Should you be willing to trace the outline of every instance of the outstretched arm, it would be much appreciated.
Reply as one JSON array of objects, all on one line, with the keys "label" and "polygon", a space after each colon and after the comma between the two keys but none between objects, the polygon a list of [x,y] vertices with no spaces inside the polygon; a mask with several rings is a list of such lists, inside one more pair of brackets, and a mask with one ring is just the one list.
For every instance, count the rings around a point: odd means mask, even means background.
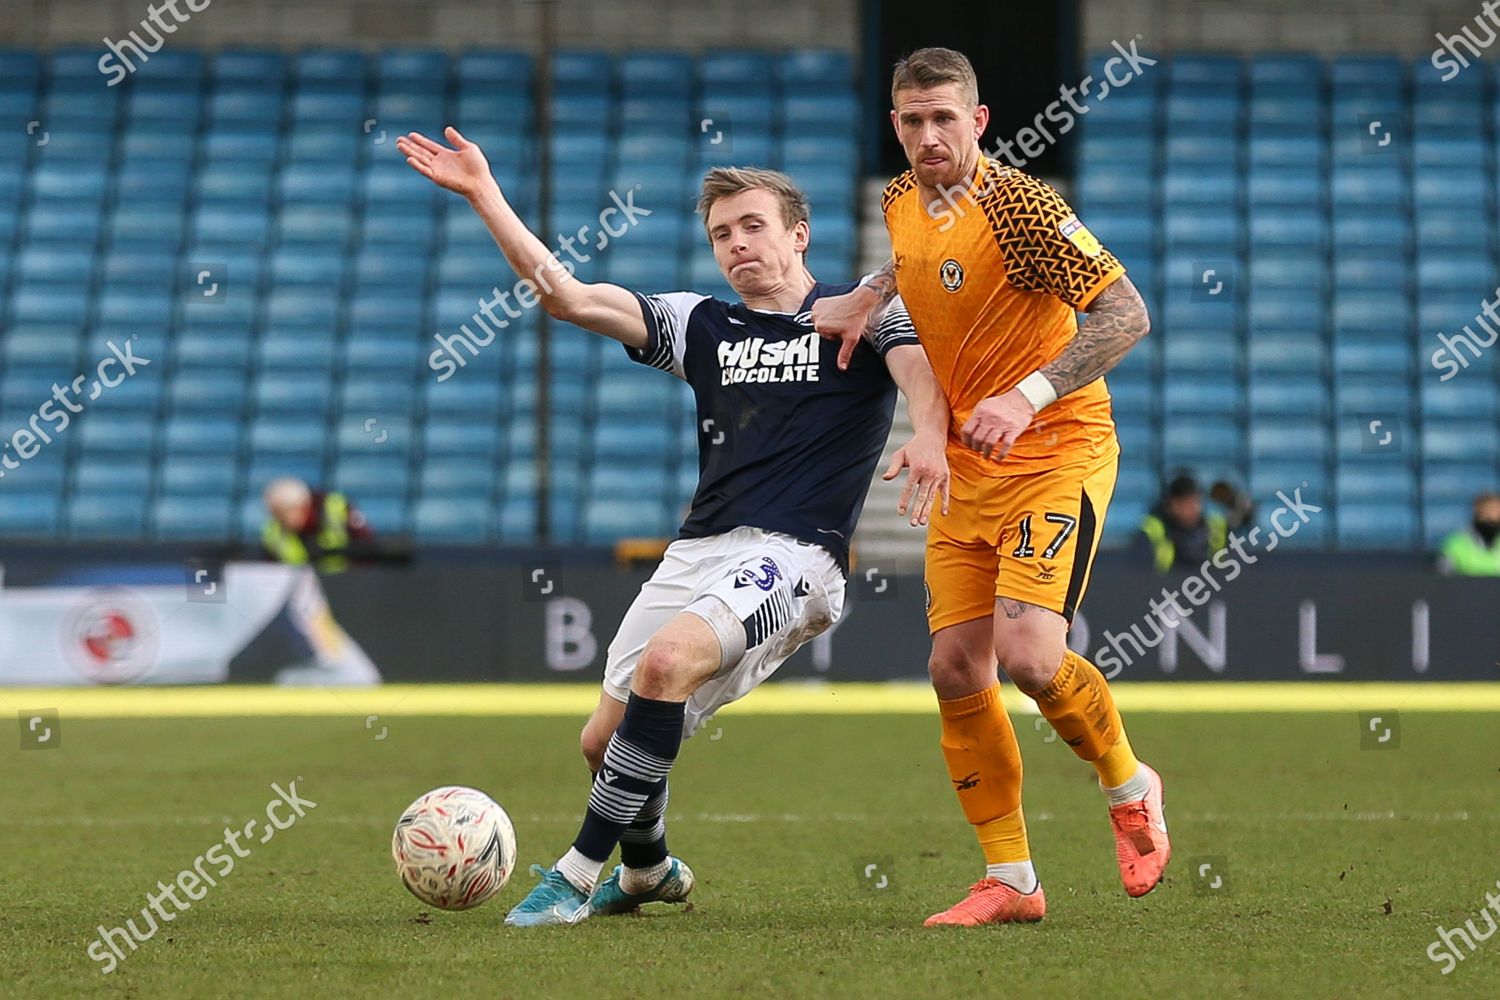
[{"label": "outstretched arm", "polygon": [[409,165],[438,185],[465,197],[485,224],[517,276],[536,285],[537,295],[549,315],[640,349],[648,345],[648,332],[638,299],[625,288],[605,283],[587,283],[573,278],[571,266],[562,262],[529,230],[505,198],[480,148],[451,127],[444,131],[451,148],[414,132],[398,138],[396,144]]}]

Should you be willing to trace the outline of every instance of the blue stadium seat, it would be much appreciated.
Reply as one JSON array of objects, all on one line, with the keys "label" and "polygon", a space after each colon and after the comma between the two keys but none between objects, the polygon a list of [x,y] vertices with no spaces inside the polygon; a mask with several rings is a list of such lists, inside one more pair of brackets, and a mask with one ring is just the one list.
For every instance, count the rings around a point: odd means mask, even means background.
[{"label": "blue stadium seat", "polygon": [[1328,349],[1316,328],[1288,333],[1264,333],[1253,326],[1245,349],[1250,372],[1265,375],[1298,375],[1303,372],[1312,375],[1322,375],[1330,369]]},{"label": "blue stadium seat", "polygon": [[1455,248],[1429,246],[1419,248],[1416,264],[1416,283],[1423,296],[1448,297],[1462,297],[1471,302],[1488,298],[1493,289],[1495,273],[1492,261],[1486,256],[1476,256],[1473,249],[1466,251]]},{"label": "blue stadium seat", "polygon": [[427,458],[420,466],[420,487],[423,497],[446,497],[479,499],[488,500],[494,492],[496,475],[494,469],[485,463],[463,458],[444,456]]},{"label": "blue stadium seat", "polygon": [[418,541],[470,545],[486,536],[491,513],[490,501],[481,497],[424,497],[416,503],[413,513],[413,525]]},{"label": "blue stadium seat", "polygon": [[458,57],[455,68],[460,87],[466,89],[471,87],[487,90],[506,90],[529,89],[533,70],[533,61],[530,55],[522,51],[503,49],[472,49],[461,53]]},{"label": "blue stadium seat", "polygon": [[1477,248],[1480,254],[1489,254],[1491,250],[1491,234],[1487,221],[1477,220],[1471,210],[1456,210],[1448,208],[1431,208],[1415,217],[1416,242],[1419,253],[1448,251],[1460,252]]},{"label": "blue stadium seat", "polygon": [[1385,255],[1395,255],[1402,259],[1410,242],[1409,224],[1404,214],[1376,213],[1361,211],[1334,212],[1332,222],[1333,242],[1337,251],[1354,254],[1374,249]]},{"label": "blue stadium seat", "polygon": [[1307,210],[1316,210],[1323,201],[1323,182],[1321,174],[1312,166],[1299,165],[1281,166],[1260,166],[1248,173],[1246,188],[1247,201],[1252,210],[1265,206],[1297,206]]},{"label": "blue stadium seat", "polygon": [[252,450],[260,455],[321,455],[326,451],[328,432],[325,417],[321,414],[310,414],[303,416],[281,416],[256,418],[249,426],[249,444]]},{"label": "blue stadium seat", "polygon": [[1406,262],[1393,259],[1354,257],[1341,254],[1335,256],[1333,272],[1334,286],[1338,294],[1352,297],[1367,293],[1381,293],[1398,292],[1404,294],[1411,274],[1410,267]]},{"label": "blue stadium seat", "polygon": [[234,453],[212,454],[174,454],[168,451],[162,458],[158,470],[159,491],[164,495],[189,496],[231,496],[235,488],[239,474],[238,457]]},{"label": "blue stadium seat", "polygon": [[1164,216],[1163,235],[1168,253],[1198,253],[1205,256],[1217,254],[1236,254],[1243,236],[1242,217],[1233,207],[1193,207],[1168,208]]},{"label": "blue stadium seat", "polygon": [[847,51],[831,49],[793,49],[781,56],[779,68],[783,89],[788,94],[798,94],[848,88],[854,85],[853,56]]},{"label": "blue stadium seat", "polygon": [[758,90],[769,92],[776,80],[775,64],[770,54],[748,51],[721,51],[709,53],[698,60],[699,81],[706,87],[717,87],[752,92]]},{"label": "blue stadium seat", "polygon": [[274,376],[267,374],[257,379],[251,392],[251,403],[255,412],[261,415],[312,415],[325,413],[332,379],[330,373],[299,372],[295,374],[279,371]]},{"label": "blue stadium seat", "polygon": [[1335,511],[1338,543],[1345,547],[1375,550],[1403,550],[1411,548],[1417,539],[1417,513],[1414,507],[1401,504],[1377,502],[1340,504]]},{"label": "blue stadium seat", "polygon": [[1399,170],[1383,167],[1360,167],[1336,167],[1332,175],[1330,190],[1334,205],[1354,207],[1367,205],[1385,207],[1404,204],[1408,197],[1408,185],[1405,177]]},{"label": "blue stadium seat", "polygon": [[67,509],[67,533],[70,538],[84,540],[107,538],[116,539],[132,539],[141,537],[145,531],[146,496],[142,493],[102,492],[81,493],[76,491],[71,497]]},{"label": "blue stadium seat", "polygon": [[61,519],[56,493],[41,490],[29,491],[9,487],[0,491],[0,536],[11,538],[50,538],[58,534]]},{"label": "blue stadium seat", "polygon": [[534,543],[537,531],[536,504],[532,498],[524,498],[507,499],[499,509],[495,521],[495,532],[501,542],[513,544],[529,544]]},{"label": "blue stadium seat", "polygon": [[1243,405],[1243,389],[1240,380],[1231,374],[1216,375],[1208,372],[1169,371],[1163,382],[1162,399],[1163,411],[1169,421],[1173,419],[1193,419],[1200,415],[1223,416],[1236,416]]},{"label": "blue stadium seat", "polygon": [[1348,375],[1375,374],[1393,374],[1404,375],[1413,369],[1413,351],[1411,345],[1392,341],[1374,342],[1336,342],[1333,347],[1334,370],[1340,380]]},{"label": "blue stadium seat", "polygon": [[638,501],[611,499],[596,499],[589,502],[585,510],[584,540],[591,544],[606,544],[625,537],[658,537],[671,535],[673,527],[663,506],[658,504],[643,505]]},{"label": "blue stadium seat", "polygon": [[564,48],[553,53],[551,69],[554,89],[559,94],[571,93],[575,94],[604,93],[610,89],[614,74],[614,60],[610,53],[601,50],[577,48]]},{"label": "blue stadium seat", "polygon": [[188,496],[168,494],[158,498],[153,504],[151,516],[152,535],[157,539],[174,541],[193,540],[224,540],[233,536],[233,505],[229,496]]},{"label": "blue stadium seat", "polygon": [[95,455],[85,455],[75,460],[72,482],[74,491],[83,493],[112,492],[130,493],[143,496],[148,492],[152,476],[152,468],[149,455],[127,453]]},{"label": "blue stadium seat", "polygon": [[[1315,136],[1321,133],[1326,115],[1322,104],[1315,93],[1302,93],[1292,89],[1272,89],[1269,85],[1252,91],[1247,107],[1247,114],[1253,138],[1278,133],[1287,136]],[[1323,156],[1319,148],[1318,159]]]},{"label": "blue stadium seat", "polygon": [[618,59],[617,68],[622,91],[628,96],[635,93],[650,94],[692,91],[694,76],[694,60],[681,52],[656,52],[639,50],[622,54]]},{"label": "blue stadium seat", "polygon": [[1254,417],[1296,416],[1301,415],[1325,417],[1329,409],[1329,390],[1323,379],[1314,375],[1296,375],[1282,372],[1261,374],[1252,370],[1248,396],[1250,411]]},{"label": "blue stadium seat", "polygon": [[1244,454],[1244,436],[1239,421],[1229,417],[1220,417],[1201,414],[1188,421],[1175,421],[1167,423],[1162,437],[1162,456],[1164,463],[1171,466],[1216,467],[1223,465],[1239,466]]},{"label": "blue stadium seat", "polygon": [[1348,505],[1378,503],[1412,507],[1416,505],[1418,492],[1415,474],[1409,466],[1383,462],[1342,462],[1336,466],[1335,507],[1341,511]]},{"label": "blue stadium seat", "polygon": [[1486,462],[1493,466],[1500,455],[1500,432],[1493,424],[1487,425],[1471,421],[1434,419],[1425,421],[1421,431],[1421,453],[1424,461],[1461,462]]},{"label": "blue stadium seat", "polygon": [[411,487],[411,467],[405,455],[375,453],[364,455],[343,455],[334,463],[331,480],[333,488],[357,497],[361,503],[373,497],[406,497]]},{"label": "blue stadium seat", "polygon": [[256,88],[279,84],[287,72],[286,56],[276,49],[243,47],[222,49],[216,55],[210,68],[210,75],[218,89],[235,88]]},{"label": "blue stadium seat", "polygon": [[815,96],[792,96],[784,98],[782,105],[782,116],[785,129],[789,132],[818,129],[833,138],[843,136],[852,138],[859,130],[859,109],[855,94],[851,91],[842,93],[833,92]]},{"label": "blue stadium seat", "polygon": [[1175,169],[1170,165],[1162,181],[1163,200],[1167,204],[1193,204],[1213,206],[1234,205],[1238,197],[1239,183],[1237,175],[1229,169],[1207,171],[1203,170]]},{"label": "blue stadium seat", "polygon": [[1373,291],[1336,296],[1332,302],[1331,319],[1335,340],[1359,338],[1405,338],[1408,334],[1412,319],[1411,303],[1407,296],[1396,290],[1377,292]]},{"label": "blue stadium seat", "polygon": [[422,427],[422,446],[424,454],[429,457],[442,455],[465,458],[475,461],[487,461],[503,454],[501,428],[492,420],[476,420],[468,415],[457,415],[444,418],[435,416],[426,420]]},{"label": "blue stadium seat", "polygon": [[[1291,458],[1283,460],[1252,458],[1248,483],[1251,496],[1264,503],[1275,497],[1277,491],[1292,492],[1305,482],[1315,487],[1318,492],[1326,492],[1325,484],[1329,477],[1327,465],[1323,461]],[[1280,501],[1276,500],[1274,505],[1279,505]],[[1270,513],[1263,509],[1262,514]]]},{"label": "blue stadium seat", "polygon": [[1326,224],[1321,214],[1300,208],[1260,206],[1250,214],[1248,221],[1248,236],[1252,251],[1274,248],[1284,248],[1301,251],[1311,248],[1320,249],[1326,244],[1328,237]]},{"label": "blue stadium seat", "polygon": [[1283,417],[1258,417],[1250,424],[1248,442],[1250,455],[1254,461],[1279,460],[1326,461],[1331,445],[1326,421],[1314,416],[1287,416]]}]

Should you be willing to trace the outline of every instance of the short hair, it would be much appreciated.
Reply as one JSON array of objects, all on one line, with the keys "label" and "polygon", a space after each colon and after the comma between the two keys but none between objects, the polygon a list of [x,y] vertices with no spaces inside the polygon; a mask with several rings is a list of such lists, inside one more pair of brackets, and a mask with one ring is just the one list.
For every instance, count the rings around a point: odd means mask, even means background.
[{"label": "short hair", "polygon": [[940,47],[928,47],[920,49],[897,61],[893,71],[891,92],[892,106],[896,105],[898,92],[903,89],[925,90],[949,84],[958,84],[961,95],[971,108],[978,105],[977,77],[970,61],[959,51]]},{"label": "short hair", "polygon": [[1179,472],[1168,482],[1165,493],[1171,499],[1201,495],[1201,488],[1195,476],[1186,472]]},{"label": "short hair", "polygon": [[1485,491],[1478,494],[1473,501],[1473,507],[1476,509],[1484,505],[1495,502],[1500,502],[1500,492],[1490,491]]},{"label": "short hair", "polygon": [[763,167],[712,167],[704,176],[696,208],[707,230],[710,209],[718,200],[751,190],[765,190],[777,197],[786,228],[790,230],[799,222],[807,222],[810,218],[810,209],[807,197],[788,174]]}]

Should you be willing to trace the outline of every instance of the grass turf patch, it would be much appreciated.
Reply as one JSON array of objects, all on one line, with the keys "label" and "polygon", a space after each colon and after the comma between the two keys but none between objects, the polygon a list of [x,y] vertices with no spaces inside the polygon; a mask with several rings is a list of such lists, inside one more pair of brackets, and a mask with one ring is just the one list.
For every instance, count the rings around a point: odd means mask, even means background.
[{"label": "grass turf patch", "polygon": [[[640,917],[597,918],[575,928],[506,929],[500,920],[532,883],[524,864],[551,862],[575,833],[588,788],[575,737],[580,719],[409,717],[355,717],[69,720],[59,749],[9,752],[0,809],[0,875],[9,903],[0,917],[0,972],[10,996],[408,996],[436,985],[507,997],[726,994],[759,996],[1066,995],[1106,989],[1115,996],[1335,996],[1496,995],[1500,985],[1500,944],[1491,939],[1445,977],[1425,953],[1438,925],[1453,928],[1476,914],[1500,875],[1497,725],[1492,714],[1402,712],[1399,747],[1364,751],[1356,712],[1316,714],[1126,714],[1133,743],[1163,774],[1175,851],[1168,883],[1139,901],[1120,890],[1103,801],[1086,766],[1030,717],[1015,717],[1027,768],[1025,797],[1034,854],[1050,906],[1040,926],[924,930],[921,919],[955,901],[983,869],[938,754],[936,718],[917,715],[793,716],[727,714],[686,745],[673,777],[668,840],[700,878],[691,909],[651,907]],[[496,796],[516,820],[522,867],[497,899],[469,913],[431,912],[400,887],[387,851],[398,812],[421,791],[446,783],[472,784]],[[138,916],[149,893],[250,818],[263,819],[272,786],[299,778],[297,792],[318,805],[267,843],[246,842],[249,857],[106,976],[85,951],[98,930]]]}]

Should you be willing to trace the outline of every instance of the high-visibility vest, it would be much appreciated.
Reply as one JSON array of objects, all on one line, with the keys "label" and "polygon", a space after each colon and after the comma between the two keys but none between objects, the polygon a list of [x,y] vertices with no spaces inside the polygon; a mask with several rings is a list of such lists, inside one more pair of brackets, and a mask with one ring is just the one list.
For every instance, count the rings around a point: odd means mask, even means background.
[{"label": "high-visibility vest", "polygon": [[[320,552],[315,567],[322,573],[338,573],[348,568],[349,559],[343,554],[349,543],[349,504],[344,494],[332,492],[325,495],[321,513],[321,525],[314,541]],[[311,560],[307,547],[298,534],[288,531],[278,520],[271,518],[264,526],[262,536],[264,546],[277,560],[290,565],[307,565]]]},{"label": "high-visibility vest", "polygon": [[1494,546],[1486,546],[1478,535],[1470,531],[1461,531],[1450,535],[1444,542],[1440,553],[1450,572],[1466,576],[1500,576],[1500,538]]},{"label": "high-visibility vest", "polygon": [[[1167,572],[1174,566],[1176,554],[1176,545],[1168,534],[1164,521],[1154,514],[1148,514],[1141,523],[1141,528],[1152,545],[1154,564],[1158,571]],[[1218,514],[1208,514],[1205,518],[1208,529],[1208,556],[1211,557],[1226,547],[1228,530],[1226,519]]]}]

